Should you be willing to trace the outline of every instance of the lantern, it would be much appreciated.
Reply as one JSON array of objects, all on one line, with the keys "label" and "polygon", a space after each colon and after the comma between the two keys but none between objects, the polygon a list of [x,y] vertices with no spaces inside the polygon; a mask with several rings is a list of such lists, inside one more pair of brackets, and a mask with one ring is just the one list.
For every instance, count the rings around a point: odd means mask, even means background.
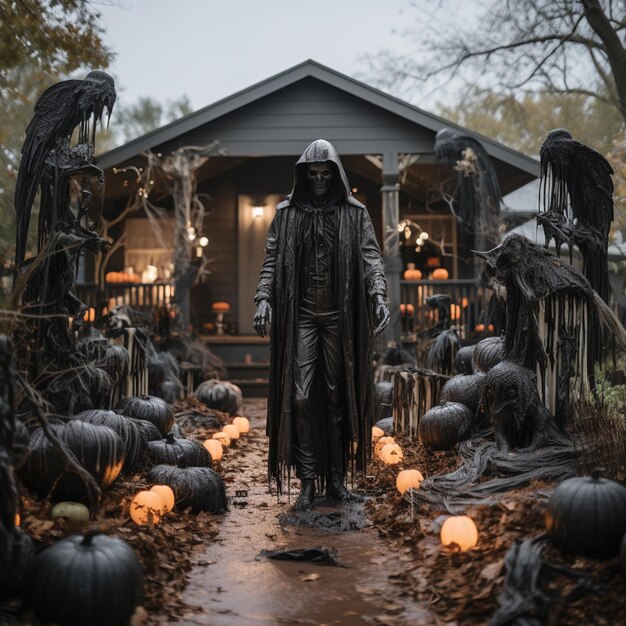
[{"label": "lantern", "polygon": [[88,508],[83,503],[72,502],[66,501],[68,502],[58,502],[52,509],[51,514],[53,518],[60,517],[66,518],[75,522],[88,522],[90,516]]},{"label": "lantern", "polygon": [[443,268],[437,268],[433,271],[431,276],[433,280],[447,280],[449,277],[449,273],[447,269]]},{"label": "lantern", "polygon": [[403,470],[398,473],[396,481],[396,486],[400,494],[404,494],[409,488],[418,489],[420,486],[424,479],[420,471],[415,469],[411,470]]},{"label": "lantern", "polygon": [[403,454],[401,449],[399,445],[394,443],[393,444],[389,443],[384,445],[380,452],[380,457],[382,461],[386,464],[394,465],[400,462],[403,458]]},{"label": "lantern", "polygon": [[231,440],[235,440],[240,438],[240,432],[238,428],[233,424],[229,424],[225,426],[224,425],[223,431],[225,434],[229,436]]},{"label": "lantern", "polygon": [[159,521],[163,507],[163,503],[162,496],[156,492],[143,490],[137,493],[131,502],[130,509],[130,517],[137,525],[155,524]]},{"label": "lantern", "polygon": [[480,323],[475,326],[475,331],[481,333],[485,331],[485,325],[482,323]]},{"label": "lantern", "polygon": [[250,429],[249,421],[246,417],[238,416],[233,419],[233,425],[237,427],[238,431],[243,434],[244,433],[248,433]]},{"label": "lantern", "polygon": [[155,485],[149,491],[154,492],[160,496],[162,503],[162,508],[161,510],[163,514],[170,512],[173,508],[175,503],[175,496],[173,491],[170,486],[164,485]]},{"label": "lantern", "polygon": [[450,305],[450,318],[453,320],[459,320],[461,316],[461,308],[460,306],[453,303],[453,304]]},{"label": "lantern", "polygon": [[459,547],[460,551],[466,551],[477,545],[478,539],[478,533],[477,528],[473,520],[467,516],[452,516],[445,521],[441,529],[441,541],[444,546],[455,544]]},{"label": "lantern", "polygon": [[422,275],[421,271],[415,268],[415,264],[411,263],[407,264],[407,269],[403,274],[404,280],[422,280]]},{"label": "lantern", "polygon": [[85,313],[83,317],[83,321],[88,322],[94,322],[95,320],[95,310],[93,307],[88,309]]},{"label": "lantern", "polygon": [[203,444],[210,454],[213,462],[221,460],[223,453],[223,449],[222,444],[219,440],[215,439],[208,439]]},{"label": "lantern", "polygon": [[230,446],[231,440],[231,438],[225,432],[221,431],[216,433],[211,437],[221,443],[224,447],[226,447]]},{"label": "lantern", "polygon": [[384,431],[380,428],[376,426],[372,426],[372,442],[375,442],[374,443],[382,437],[384,436]]}]

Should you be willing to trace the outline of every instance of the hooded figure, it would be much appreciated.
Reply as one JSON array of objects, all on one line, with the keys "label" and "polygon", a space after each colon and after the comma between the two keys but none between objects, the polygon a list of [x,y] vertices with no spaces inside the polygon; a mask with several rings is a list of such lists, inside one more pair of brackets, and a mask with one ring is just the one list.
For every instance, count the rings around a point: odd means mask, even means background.
[{"label": "hooded figure", "polygon": [[383,262],[369,215],[365,207],[351,196],[348,182],[336,150],[326,140],[318,140],[309,145],[296,164],[293,189],[287,200],[278,204],[267,235],[266,253],[255,298],[257,308],[254,324],[258,333],[264,337],[267,323],[271,323],[270,368],[267,432],[270,439],[269,474],[277,479],[279,490],[286,472],[293,466],[303,485],[295,509],[308,509],[314,501],[316,478],[327,485],[327,496],[347,501],[353,497],[344,486],[346,469],[356,443],[356,468],[365,468],[370,447],[373,389],[371,370],[371,338],[385,328],[389,320]]}]

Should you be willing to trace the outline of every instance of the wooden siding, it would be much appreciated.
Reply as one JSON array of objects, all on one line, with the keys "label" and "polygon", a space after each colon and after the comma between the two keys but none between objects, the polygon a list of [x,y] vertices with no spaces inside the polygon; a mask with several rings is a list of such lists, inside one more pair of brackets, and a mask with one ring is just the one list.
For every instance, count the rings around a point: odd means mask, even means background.
[{"label": "wooden siding", "polygon": [[368,102],[309,77],[213,121],[159,147],[164,152],[183,145],[203,145],[217,139],[228,156],[299,155],[308,143],[320,137],[332,142],[340,154],[375,154],[389,152],[432,153],[433,133]]}]

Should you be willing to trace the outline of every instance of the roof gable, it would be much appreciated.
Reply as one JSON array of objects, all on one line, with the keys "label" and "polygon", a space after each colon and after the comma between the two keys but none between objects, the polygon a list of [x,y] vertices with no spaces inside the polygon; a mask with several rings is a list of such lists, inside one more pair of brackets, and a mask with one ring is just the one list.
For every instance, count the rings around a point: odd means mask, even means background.
[{"label": "roof gable", "polygon": [[[290,97],[296,98],[302,120],[293,120],[302,130],[281,135],[281,129],[265,125],[266,134],[258,133],[259,146],[268,141],[269,134],[282,142],[273,145],[274,154],[300,154],[304,141],[320,138],[322,132],[327,132],[324,138],[333,142],[341,154],[382,153],[386,150],[411,153],[432,153],[432,135],[445,126],[473,136],[482,142],[490,156],[534,176],[539,175],[539,165],[537,161],[488,138],[472,132],[311,60],[309,60],[127,143],[102,155],[99,160],[102,167],[107,168],[120,164],[148,149],[166,150],[190,143],[209,143],[215,139],[224,144],[227,154],[255,156],[251,135],[258,131],[252,125],[247,129],[247,143],[236,137],[233,128],[239,129],[239,137],[246,136],[246,123],[250,123],[250,116],[266,115],[272,106],[274,119],[287,120]],[[333,100],[335,111],[325,108],[312,94],[325,95],[327,103]],[[321,115],[325,110],[328,120],[333,118],[336,132],[324,125]],[[313,121],[307,133],[304,119],[308,114]],[[341,117],[341,100],[345,103],[345,121]],[[363,124],[364,134],[357,131],[354,125]],[[349,118],[352,125],[352,133],[347,131]],[[378,124],[372,125],[372,116],[376,116]],[[358,141],[360,136],[368,141]]]}]

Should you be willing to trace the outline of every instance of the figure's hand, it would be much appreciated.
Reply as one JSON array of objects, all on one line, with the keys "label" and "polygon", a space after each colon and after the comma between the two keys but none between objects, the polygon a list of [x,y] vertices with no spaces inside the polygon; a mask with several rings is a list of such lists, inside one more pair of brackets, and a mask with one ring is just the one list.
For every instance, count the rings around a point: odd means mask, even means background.
[{"label": "figure's hand", "polygon": [[390,311],[382,295],[376,294],[374,302],[374,315],[376,323],[373,333],[377,335],[385,329],[389,322],[390,318]]},{"label": "figure's hand", "polygon": [[267,325],[272,323],[272,310],[269,301],[265,299],[259,300],[253,322],[254,328],[260,337],[265,337]]}]

